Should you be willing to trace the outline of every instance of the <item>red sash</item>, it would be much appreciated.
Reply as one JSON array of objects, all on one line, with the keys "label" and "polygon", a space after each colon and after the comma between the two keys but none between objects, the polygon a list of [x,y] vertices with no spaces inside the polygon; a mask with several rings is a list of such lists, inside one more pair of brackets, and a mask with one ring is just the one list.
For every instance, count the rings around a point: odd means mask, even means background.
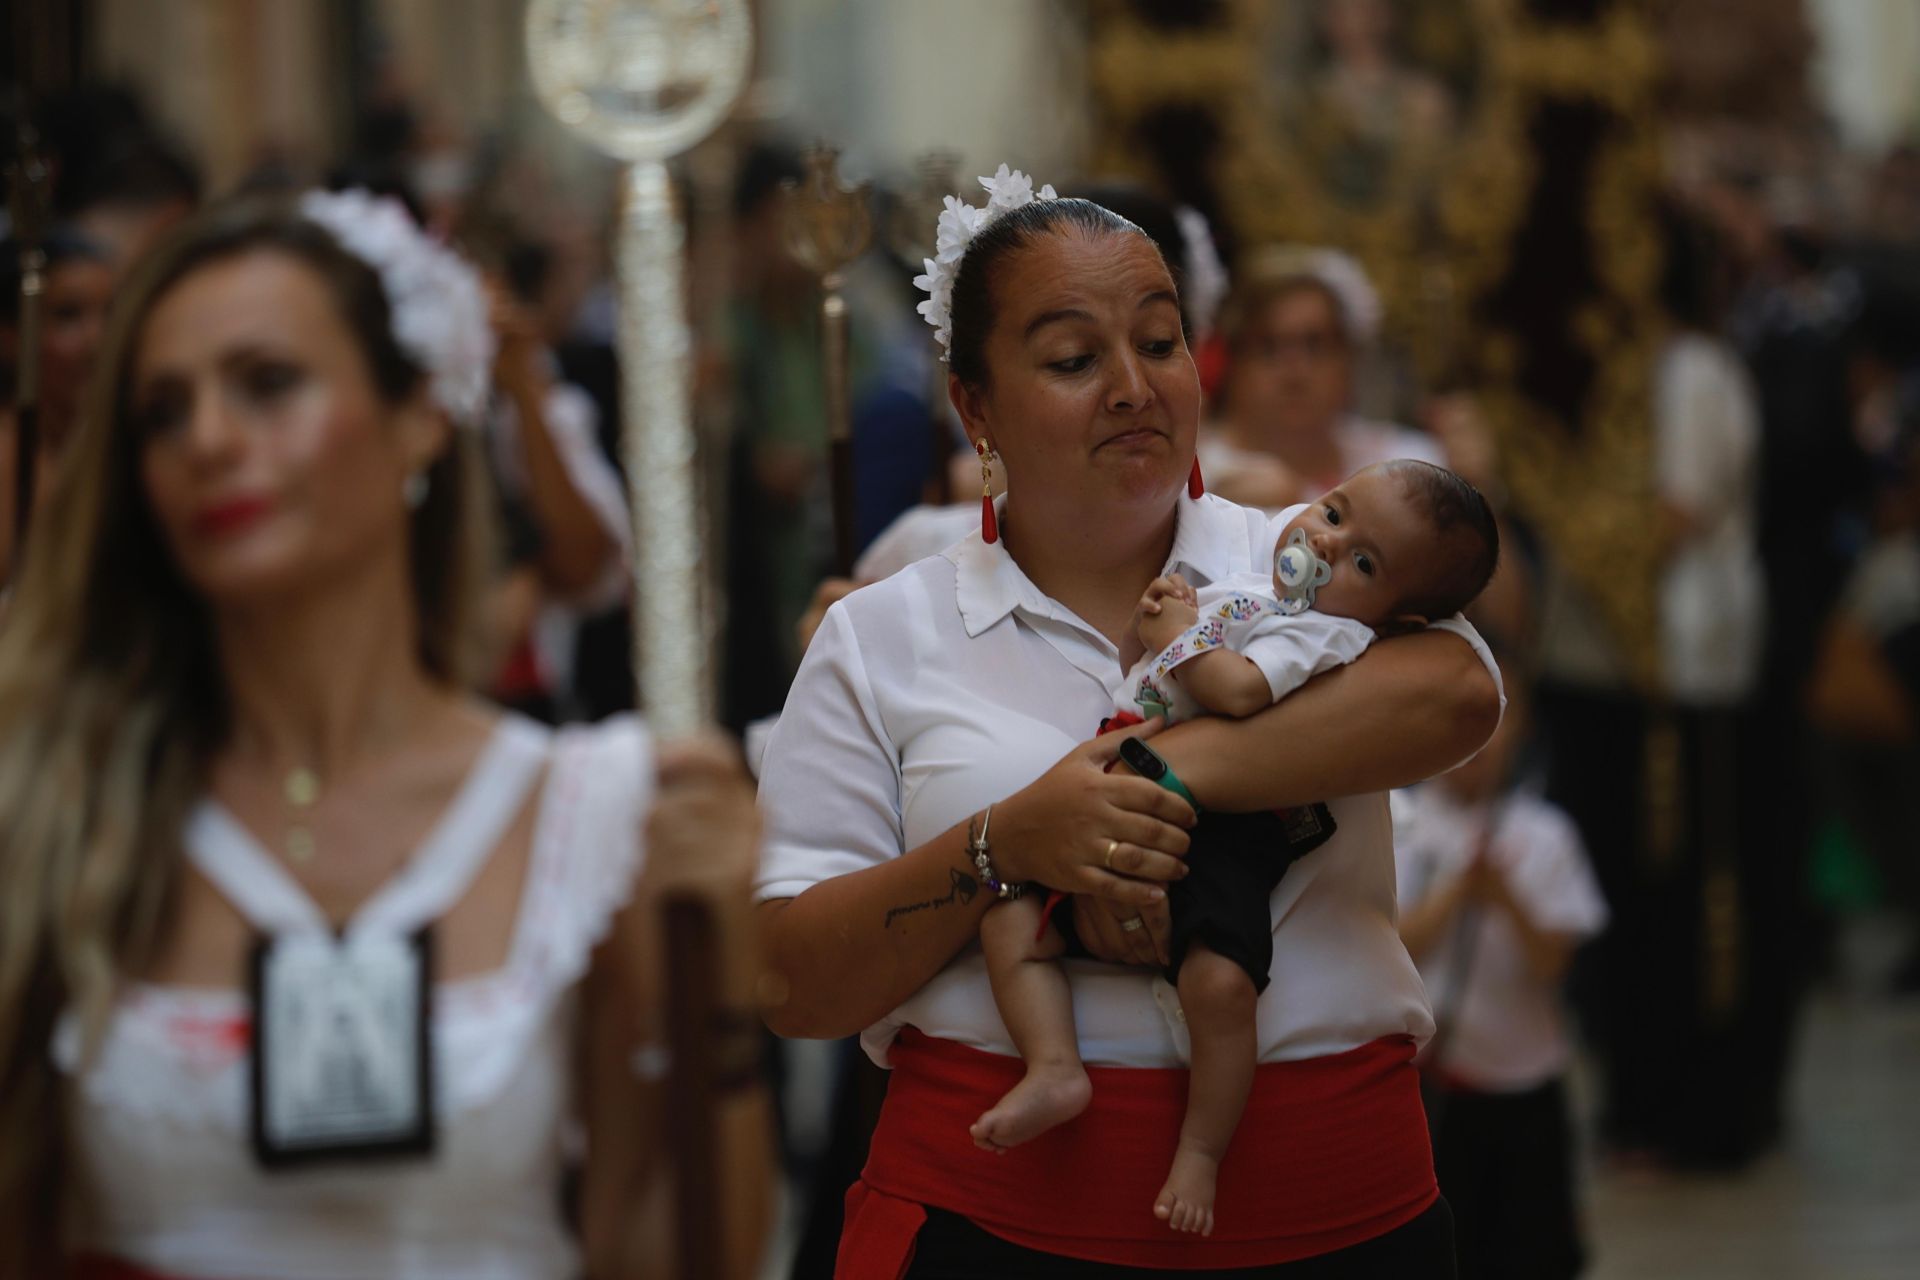
[{"label": "red sash", "polygon": [[927,1205],[960,1214],[1001,1238],[1038,1251],[1103,1263],[1172,1270],[1203,1270],[1274,1265],[1340,1249],[1386,1233],[1425,1212],[1438,1195],[1410,1037],[1387,1037],[1334,1056],[1258,1066],[1251,1098],[1220,1172],[1214,1236],[1204,1239],[1174,1233],[1151,1212],[1169,1166],[1185,1109],[1186,1070],[1089,1067],[1094,1099],[1085,1114],[1001,1156],[975,1149],[966,1130],[1024,1073],[1021,1060],[932,1039],[908,1027],[892,1047],[893,1071],[867,1166],[850,1192],[836,1269],[837,1280],[898,1280],[906,1271]]}]

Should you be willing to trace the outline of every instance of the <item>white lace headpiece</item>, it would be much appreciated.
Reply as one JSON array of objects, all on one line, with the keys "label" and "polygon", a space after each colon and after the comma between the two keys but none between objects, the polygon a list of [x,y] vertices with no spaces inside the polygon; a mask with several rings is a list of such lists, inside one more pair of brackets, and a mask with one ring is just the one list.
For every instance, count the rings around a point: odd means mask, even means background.
[{"label": "white lace headpiece", "polygon": [[324,228],[344,249],[372,267],[381,281],[391,312],[393,336],[403,351],[427,374],[431,397],[458,424],[477,425],[488,398],[495,343],[487,321],[488,303],[477,271],[454,251],[428,237],[397,200],[356,189],[338,192],[311,191],[302,196],[297,206],[304,217]]},{"label": "white lace headpiece", "polygon": [[973,239],[1001,215],[1039,200],[1056,200],[1055,188],[1048,184],[1035,193],[1031,177],[1002,163],[995,175],[977,179],[990,196],[984,208],[972,206],[951,195],[945,197],[945,208],[938,219],[935,258],[923,259],[925,274],[915,277],[914,285],[930,294],[916,309],[934,329],[943,350],[941,359],[944,363],[950,354],[952,293],[960,262]]}]

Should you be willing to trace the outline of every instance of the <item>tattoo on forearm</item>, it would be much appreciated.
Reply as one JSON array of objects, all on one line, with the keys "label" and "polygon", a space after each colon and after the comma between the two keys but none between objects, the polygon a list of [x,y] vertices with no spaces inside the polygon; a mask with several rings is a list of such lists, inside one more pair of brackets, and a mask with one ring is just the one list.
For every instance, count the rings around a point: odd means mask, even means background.
[{"label": "tattoo on forearm", "polygon": [[890,926],[897,917],[926,910],[937,909],[958,902],[962,905],[970,904],[978,892],[979,884],[974,876],[958,869],[950,869],[950,887],[945,895],[918,902],[899,905],[887,909],[884,925]]}]

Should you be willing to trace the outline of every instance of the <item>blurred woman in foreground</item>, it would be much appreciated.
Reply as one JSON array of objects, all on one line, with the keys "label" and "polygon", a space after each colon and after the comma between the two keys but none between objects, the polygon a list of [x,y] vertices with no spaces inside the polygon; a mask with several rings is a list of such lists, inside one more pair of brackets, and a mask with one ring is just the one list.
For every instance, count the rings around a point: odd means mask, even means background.
[{"label": "blurred woman in foreground", "polygon": [[[5,1051],[0,1107],[0,1273],[272,1277],[323,1274],[520,1277],[624,1273],[658,1258],[664,1230],[658,1084],[633,1066],[656,1035],[661,966],[649,905],[669,886],[707,895],[723,920],[721,998],[744,1008],[752,978],[743,908],[758,832],[738,763],[711,744],[657,745],[634,719],[556,734],[476,702],[465,691],[477,533],[470,427],[484,400],[490,344],[477,280],[391,206],[358,192],[215,210],[149,260],[118,306],[91,404],[0,636],[0,1041]],[[764,1221],[765,1099],[745,1053],[722,1105],[721,1162],[740,1176],[740,1195],[722,1207],[734,1274],[753,1268]],[[580,1126],[588,1134],[578,1223],[561,1216],[562,1173]]]}]

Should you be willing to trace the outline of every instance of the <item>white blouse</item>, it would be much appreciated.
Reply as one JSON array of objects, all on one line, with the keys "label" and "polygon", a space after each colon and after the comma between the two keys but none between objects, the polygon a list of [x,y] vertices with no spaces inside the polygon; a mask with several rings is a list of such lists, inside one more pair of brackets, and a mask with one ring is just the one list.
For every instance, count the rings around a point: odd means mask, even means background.
[{"label": "white blouse", "polygon": [[[432,1013],[438,1147],[429,1159],[366,1161],[266,1173],[253,1160],[249,1138],[248,1050],[251,1009],[245,992],[130,984],[112,1011],[99,1052],[83,1069],[78,1026],[63,1018],[54,1046],[55,1061],[74,1078],[68,1118],[84,1210],[79,1245],[168,1275],[259,1280],[379,1276],[480,1280],[558,1280],[578,1274],[578,1252],[560,1211],[564,1157],[577,1141],[574,1057],[579,1015],[577,993],[595,945],[630,892],[641,857],[639,826],[651,802],[651,747],[640,722],[626,716],[595,727],[552,732],[523,720],[505,719],[453,806],[404,869],[357,912],[350,929],[378,922],[398,928],[439,916],[463,894],[536,784],[540,786],[532,849],[506,964],[491,973],[435,984]],[[185,835],[194,862],[257,928],[278,933],[320,920],[317,907],[230,815],[209,801],[196,810]]]},{"label": "white blouse", "polygon": [[[1410,908],[1467,871],[1478,853],[1483,829],[1488,820],[1497,822],[1487,855],[1500,869],[1522,909],[1536,927],[1584,941],[1599,934],[1609,915],[1576,827],[1563,811],[1535,796],[1518,792],[1492,806],[1462,806],[1438,786],[1429,785],[1393,794],[1393,814],[1400,833],[1396,846],[1401,904]],[[1505,912],[1473,905],[1465,923],[1451,923],[1419,966],[1439,1015],[1452,1018],[1439,1066],[1480,1089],[1517,1092],[1548,1082],[1565,1072],[1571,1055],[1556,985],[1542,982],[1530,970],[1519,933]]]},{"label": "white blouse", "polygon": [[[928,841],[986,806],[1028,785],[1095,731],[1127,689],[1118,651],[1102,634],[1035,588],[1000,544],[985,544],[976,535],[832,606],[805,657],[766,756],[760,791],[769,829],[756,892],[760,900],[792,898],[820,881],[880,864]],[[1272,982],[1258,1004],[1260,1057],[1271,1062],[1337,1053],[1390,1034],[1427,1038],[1433,1027],[1421,982],[1396,932],[1392,827],[1385,793],[1331,800],[1337,834],[1291,868],[1271,898],[1275,931]],[[1073,959],[1068,963],[1081,1051],[1089,1063],[1149,1067],[1185,1065],[1189,1047],[1176,993],[1162,978],[1142,970]],[[1015,1051],[995,1008],[978,947],[971,947],[862,1037],[868,1051],[881,1065],[900,1026],[1005,1055]],[[1181,496],[1175,542],[1167,565],[1199,586],[1269,565],[1277,536],[1296,508],[1272,519],[1210,495],[1196,501]],[[1499,679],[1483,643],[1467,623],[1452,618],[1436,625],[1467,640]]]}]

